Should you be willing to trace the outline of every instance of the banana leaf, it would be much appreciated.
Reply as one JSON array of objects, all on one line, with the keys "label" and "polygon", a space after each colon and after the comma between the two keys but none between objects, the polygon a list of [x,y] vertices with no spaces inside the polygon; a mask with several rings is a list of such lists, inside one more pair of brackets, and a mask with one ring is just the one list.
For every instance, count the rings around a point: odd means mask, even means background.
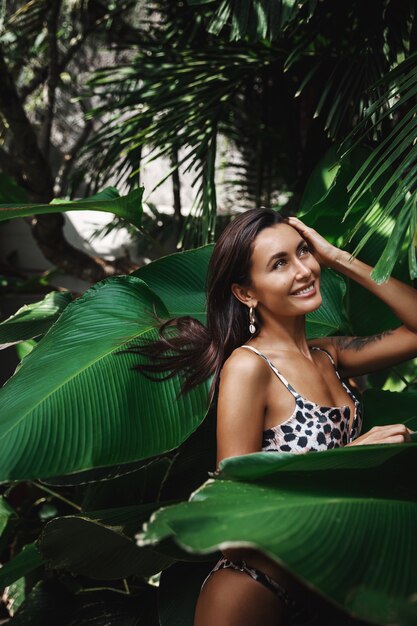
[{"label": "banana leaf", "polygon": [[154,515],[139,539],[140,546],[152,546],[173,542],[189,553],[210,554],[216,550],[249,545],[258,548],[318,593],[354,616],[380,624],[406,624],[417,590],[417,486],[417,444],[360,446],[303,455],[258,453],[223,460],[217,480],[210,480],[191,496],[190,501],[162,509]]},{"label": "banana leaf", "polygon": [[55,292],[48,293],[43,300],[22,307],[14,314],[0,324],[0,349],[2,349],[19,342],[34,338],[44,334],[57,319],[63,310],[72,299],[70,291],[59,292]]},{"label": "banana leaf", "polygon": [[79,298],[67,306],[60,317],[29,355],[24,359],[20,368],[0,391],[0,436],[2,453],[0,459],[0,480],[43,478],[146,459],[175,448],[195,430],[206,414],[207,384],[203,384],[185,396],[179,396],[182,382],[178,376],[165,381],[148,379],[132,370],[140,357],[122,351],[154,328],[158,317],[167,317],[167,311],[156,295],[138,277],[126,276],[109,278],[95,285]]},{"label": "banana leaf", "polygon": [[391,424],[402,423],[412,430],[417,430],[417,391],[412,390],[405,392],[398,392],[384,391],[373,389],[367,389],[362,396],[364,414],[365,418],[362,432],[366,432],[374,426],[379,426]]},{"label": "banana leaf", "polygon": [[151,576],[171,565],[172,559],[152,549],[138,547],[129,534],[129,529],[139,529],[141,524],[158,505],[154,503],[149,505],[125,507],[104,512],[86,513],[82,515],[59,517],[46,524],[37,542],[40,553],[49,567],[67,570],[73,574],[79,574],[98,580],[104,580],[125,578],[131,575]]},{"label": "banana leaf", "polygon": [[43,564],[43,561],[38,549],[34,543],[25,545],[19,553],[1,567],[0,572],[0,588],[8,586]]},{"label": "banana leaf", "polygon": [[103,191],[88,198],[80,200],[69,201],[60,199],[55,199],[49,204],[0,204],[0,221],[37,214],[44,214],[78,210],[89,210],[110,212],[138,227],[140,227],[142,213],[142,202],[143,188],[136,189],[125,196],[120,196],[118,190],[112,187],[108,187]]},{"label": "banana leaf", "polygon": [[204,323],[206,319],[206,304],[205,300],[207,271],[210,258],[214,245],[207,245],[197,249],[173,254],[162,258],[140,268],[133,274],[147,283],[165,304],[170,316],[175,317],[189,315]]}]

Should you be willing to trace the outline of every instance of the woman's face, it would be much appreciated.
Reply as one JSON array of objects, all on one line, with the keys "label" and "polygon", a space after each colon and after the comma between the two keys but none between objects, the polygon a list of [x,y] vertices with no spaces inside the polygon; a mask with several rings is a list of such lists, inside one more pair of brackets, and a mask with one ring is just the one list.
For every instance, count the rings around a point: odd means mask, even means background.
[{"label": "woman's face", "polygon": [[257,310],[264,321],[271,314],[274,318],[303,315],[315,310],[319,307],[322,301],[320,290],[320,266],[306,242],[296,230],[287,224],[277,224],[260,231],[254,242],[251,263],[251,284],[247,291],[257,300]]}]

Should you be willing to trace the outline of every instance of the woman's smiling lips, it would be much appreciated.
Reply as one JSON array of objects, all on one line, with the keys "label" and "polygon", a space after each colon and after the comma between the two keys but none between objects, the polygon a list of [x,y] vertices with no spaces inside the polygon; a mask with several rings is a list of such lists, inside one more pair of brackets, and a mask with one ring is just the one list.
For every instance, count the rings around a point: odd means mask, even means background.
[{"label": "woman's smiling lips", "polygon": [[315,295],[316,294],[315,281],[314,281],[308,285],[297,290],[290,294],[291,295],[295,297],[302,298],[307,298]]}]

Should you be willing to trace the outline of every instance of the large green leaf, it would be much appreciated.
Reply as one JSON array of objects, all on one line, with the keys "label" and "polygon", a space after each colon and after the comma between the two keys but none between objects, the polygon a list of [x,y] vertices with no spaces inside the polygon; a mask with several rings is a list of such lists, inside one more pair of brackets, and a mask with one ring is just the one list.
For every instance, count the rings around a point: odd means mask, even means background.
[{"label": "large green leaf", "polygon": [[[148,503],[155,502],[160,500],[161,489],[165,482],[172,460],[166,456],[154,460],[139,468],[126,474],[117,476],[86,485],[83,496],[82,505],[83,510],[93,510],[127,506],[133,503]],[[163,496],[164,500],[173,499],[180,499]],[[129,468],[130,464],[121,467]],[[193,434],[189,439],[193,438]]]},{"label": "large green leaf", "polygon": [[44,562],[35,544],[33,543],[24,546],[19,554],[13,557],[14,558],[3,565],[0,570],[0,588],[8,586],[38,567]]},{"label": "large green leaf", "polygon": [[228,459],[222,462],[219,479],[207,483],[191,497],[191,501],[163,509],[157,512],[140,538],[141,545],[157,545],[159,541],[171,539],[191,553],[209,553],[226,547],[250,545],[257,547],[327,598],[359,617],[383,624],[407,624],[402,616],[417,590],[417,487],[415,479],[417,472],[417,444],[361,446],[304,455],[259,453]]},{"label": "large green leaf", "polygon": [[63,310],[72,299],[72,295],[69,291],[59,292],[55,291],[46,295],[44,299],[38,302],[23,306],[13,315],[0,324],[0,349],[5,348],[15,343],[43,335],[60,315]]},{"label": "large green leaf", "polygon": [[210,258],[214,245],[208,245],[197,249],[173,254],[162,258],[142,267],[133,274],[144,280],[161,299],[168,310],[170,316],[175,317],[189,315],[204,323],[206,318],[206,306],[205,299],[207,271]]},{"label": "large green leaf", "polygon": [[[114,523],[113,527],[98,520],[99,512],[94,519],[84,516],[68,516],[55,519],[46,524],[38,541],[38,547],[45,561],[50,567],[68,570],[74,574],[80,574],[98,580],[125,578],[131,575],[138,575],[148,577],[157,573],[169,565],[173,560],[151,549],[138,547],[134,541],[122,531],[126,524],[134,525],[137,530],[140,526],[141,515],[143,507],[132,507],[119,511],[115,510],[108,514],[109,521]],[[147,505],[145,519],[158,505]]]},{"label": "large green leaf", "polygon": [[134,190],[125,196],[120,196],[118,191],[114,187],[110,187],[89,198],[74,201],[70,201],[57,199],[49,204],[0,204],[0,221],[13,218],[29,216],[35,214],[43,214],[61,212],[76,210],[89,210],[109,212],[139,227],[140,225],[142,213],[142,206],[141,202],[143,193],[143,188]]},{"label": "large green leaf", "polygon": [[16,613],[9,623],[15,626],[45,626],[55,624],[61,626],[68,626],[68,619],[71,614],[74,602],[73,598],[69,591],[55,580],[42,580],[36,584],[19,607]]},{"label": "large green leaf", "polygon": [[309,339],[331,335],[344,333],[347,326],[347,318],[344,306],[343,300],[346,293],[346,285],[342,276],[327,268],[322,268],[320,286],[323,302],[319,309],[311,313],[306,316],[306,334]]},{"label": "large green leaf", "polygon": [[14,626],[143,626],[158,626],[157,611],[157,591],[156,587],[146,584],[137,587],[129,594],[120,586],[113,589],[106,587],[96,587],[92,590],[80,589],[78,593],[72,593],[68,590],[69,585],[61,584],[56,579],[42,580],[35,585],[9,623]]},{"label": "large green leaf", "polygon": [[179,396],[182,381],[177,377],[164,381],[147,379],[131,369],[140,360],[137,355],[121,353],[121,349],[131,345],[155,326],[154,307],[158,317],[167,317],[167,311],[156,295],[139,278],[126,276],[109,278],[95,285],[77,300],[67,306],[59,319],[22,363],[21,367],[0,391],[0,437],[2,453],[0,459],[0,480],[46,477],[128,462],[151,457],[176,447],[196,429],[206,413],[207,384],[202,385],[184,396]]},{"label": "large green leaf", "polygon": [[362,214],[367,206],[372,200],[373,196],[371,190],[368,190],[368,194],[352,208],[346,221],[342,220],[349,207],[349,197],[347,186],[353,174],[369,154],[369,150],[362,148],[358,148],[341,162],[335,147],[331,147],[317,165],[308,179],[300,205],[300,210],[297,215],[308,225],[314,228],[330,241],[339,245],[343,243],[350,228],[354,226],[358,218],[358,213]]},{"label": "large green leaf", "polygon": [[[19,359],[21,361],[36,347],[37,343],[38,342],[34,339],[29,339],[29,340],[21,342],[16,345],[16,352]],[[18,367],[20,366],[19,364]]]},{"label": "large green leaf", "polygon": [[364,411],[364,425],[363,432],[365,432],[374,426],[400,423],[404,423],[412,430],[417,430],[417,391],[397,392],[384,391],[369,389],[362,396]]},{"label": "large green leaf", "polygon": [[[158,590],[154,585],[144,584],[134,589],[128,596],[106,590],[100,590],[79,594],[74,611],[67,626],[159,626],[157,611]],[[54,622],[58,624],[61,626],[61,622]]]},{"label": "large green leaf", "polygon": [[196,431],[181,445],[172,461],[165,478],[161,486],[159,496],[161,500],[178,500],[187,499],[192,491],[198,488],[208,477],[210,472],[214,471],[216,466],[216,414],[215,405],[213,405],[206,418]]},{"label": "large green leaf", "polygon": [[92,484],[115,480],[135,472],[158,460],[158,456],[156,459],[147,459],[118,465],[96,468],[82,472],[78,472],[65,475],[50,477],[42,481],[43,483],[56,486]]}]

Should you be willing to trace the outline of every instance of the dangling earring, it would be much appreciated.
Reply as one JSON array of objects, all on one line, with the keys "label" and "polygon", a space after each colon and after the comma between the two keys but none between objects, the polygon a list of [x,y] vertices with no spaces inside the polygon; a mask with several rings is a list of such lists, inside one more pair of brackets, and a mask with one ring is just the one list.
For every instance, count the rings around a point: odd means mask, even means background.
[{"label": "dangling earring", "polygon": [[249,312],[249,331],[252,335],[253,334],[256,332],[256,328],[255,324],[256,320],[254,310],[255,310],[254,307],[250,307]]}]

